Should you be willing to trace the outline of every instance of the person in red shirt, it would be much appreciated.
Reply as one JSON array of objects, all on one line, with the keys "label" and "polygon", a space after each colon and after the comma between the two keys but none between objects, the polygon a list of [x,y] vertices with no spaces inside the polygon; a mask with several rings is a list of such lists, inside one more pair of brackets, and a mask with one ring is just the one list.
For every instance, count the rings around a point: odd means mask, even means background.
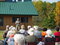
[{"label": "person in red shirt", "polygon": [[54,34],[56,38],[56,42],[60,42],[60,36],[59,27],[57,27],[56,29],[57,33],[56,31]]}]

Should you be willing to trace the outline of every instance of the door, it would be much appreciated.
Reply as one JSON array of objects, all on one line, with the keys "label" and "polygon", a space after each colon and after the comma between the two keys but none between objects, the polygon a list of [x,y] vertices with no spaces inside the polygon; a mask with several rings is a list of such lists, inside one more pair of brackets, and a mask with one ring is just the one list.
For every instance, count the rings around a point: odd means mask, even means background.
[{"label": "door", "polygon": [[0,26],[3,26],[3,17],[0,17]]}]

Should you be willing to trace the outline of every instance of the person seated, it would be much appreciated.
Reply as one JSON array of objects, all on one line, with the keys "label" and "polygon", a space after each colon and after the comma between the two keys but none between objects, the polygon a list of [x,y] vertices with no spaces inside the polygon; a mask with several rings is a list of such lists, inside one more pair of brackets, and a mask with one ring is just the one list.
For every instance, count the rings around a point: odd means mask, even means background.
[{"label": "person seated", "polygon": [[51,44],[49,45],[55,45],[55,36],[53,35],[51,30],[49,28],[46,32],[47,35],[45,37],[45,41],[44,39],[45,45]]},{"label": "person seated", "polygon": [[60,42],[60,36],[59,27],[56,27],[56,31],[58,32],[54,32],[54,34],[56,38],[56,42]]},{"label": "person seated", "polygon": [[6,28],[5,32],[4,30],[3,38],[5,39],[7,34],[9,30],[9,25],[7,25]]},{"label": "person seated", "polygon": [[26,36],[28,35],[27,31],[25,30],[25,26],[23,25],[21,25],[21,29],[19,30],[20,34],[22,34]]},{"label": "person seated", "polygon": [[42,38],[42,34],[41,33],[38,29],[40,27],[37,26],[32,27],[34,28],[34,36],[36,36],[38,38]]},{"label": "person seated", "polygon": [[27,32],[30,36],[33,36],[34,34],[34,28],[30,28]]},{"label": "person seated", "polygon": [[45,37],[45,42],[55,42],[55,36],[53,35],[51,30],[49,28],[46,32],[47,35]]},{"label": "person seated", "polygon": [[45,35],[48,35],[46,34],[47,28],[43,28],[42,36],[45,37]]},{"label": "person seated", "polygon": [[45,35],[47,35],[46,30],[47,32],[47,28],[43,28],[42,31],[43,29],[42,36],[42,41],[46,40],[45,39]]},{"label": "person seated", "polygon": [[13,39],[14,35],[15,34],[11,34],[8,40],[7,41],[8,45],[14,45],[14,37]]},{"label": "person seated", "polygon": [[17,33],[17,34],[14,35],[14,44],[17,45],[25,45],[25,36],[22,34]]},{"label": "person seated", "polygon": [[27,27],[28,31],[31,27],[32,28],[29,24]]}]

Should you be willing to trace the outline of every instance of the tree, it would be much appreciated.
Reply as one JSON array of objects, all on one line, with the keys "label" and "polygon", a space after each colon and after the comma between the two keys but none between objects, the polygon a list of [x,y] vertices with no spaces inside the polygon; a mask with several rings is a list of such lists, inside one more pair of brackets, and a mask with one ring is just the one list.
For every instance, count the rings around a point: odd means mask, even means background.
[{"label": "tree", "polygon": [[[43,27],[49,27],[49,28],[52,28],[55,27],[55,20],[54,19],[55,19],[55,13],[54,13],[55,12],[56,3],[53,3],[52,4],[48,2],[42,2],[43,1],[33,2],[33,3],[38,12],[39,16],[36,17],[33,17],[33,20],[36,21],[34,22],[36,24],[40,25],[40,26],[43,26]],[[36,23],[35,22],[36,22]]]},{"label": "tree", "polygon": [[55,19],[57,27],[58,26],[60,26],[60,1],[56,3],[56,15]]}]

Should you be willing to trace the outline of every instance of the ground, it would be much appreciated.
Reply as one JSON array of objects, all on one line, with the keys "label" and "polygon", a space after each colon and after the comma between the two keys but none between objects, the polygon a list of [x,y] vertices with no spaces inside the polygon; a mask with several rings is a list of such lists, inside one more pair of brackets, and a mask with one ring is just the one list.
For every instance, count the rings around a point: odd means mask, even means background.
[{"label": "ground", "polygon": [[0,40],[4,39],[3,38],[3,32],[5,31],[0,31]]}]

